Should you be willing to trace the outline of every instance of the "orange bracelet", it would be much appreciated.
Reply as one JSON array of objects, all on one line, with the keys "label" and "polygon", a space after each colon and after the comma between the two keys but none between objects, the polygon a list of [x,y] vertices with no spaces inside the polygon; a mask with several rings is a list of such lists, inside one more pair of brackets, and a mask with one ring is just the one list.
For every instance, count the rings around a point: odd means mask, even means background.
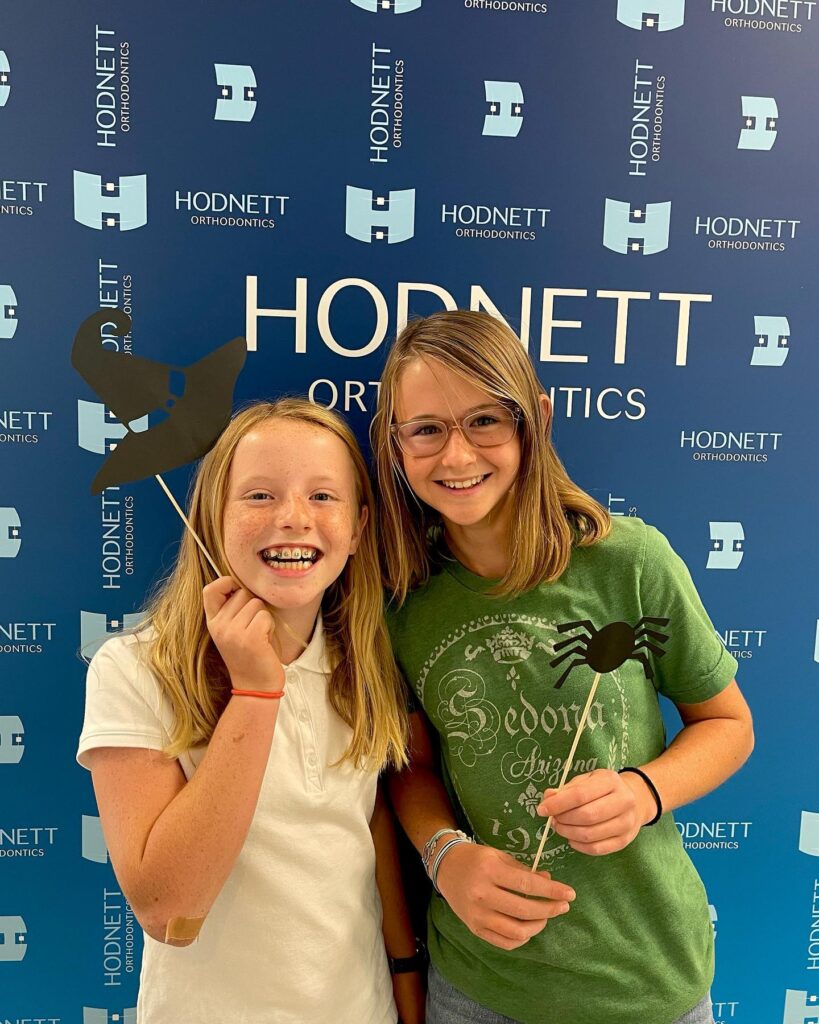
[{"label": "orange bracelet", "polygon": [[283,697],[285,692],[284,690],[278,691],[262,691],[241,689],[231,688],[231,694],[234,695],[256,697],[270,699],[279,699]]}]

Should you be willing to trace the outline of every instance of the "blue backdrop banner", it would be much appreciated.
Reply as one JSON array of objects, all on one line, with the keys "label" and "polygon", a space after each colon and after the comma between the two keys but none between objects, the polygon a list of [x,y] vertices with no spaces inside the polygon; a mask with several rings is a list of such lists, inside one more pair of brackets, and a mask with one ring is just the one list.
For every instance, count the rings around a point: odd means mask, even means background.
[{"label": "blue backdrop banner", "polygon": [[[0,582],[0,1023],[134,1021],[141,932],[111,870],[89,776],[73,762],[83,712],[84,662],[106,637],[136,623],[151,583],[171,566],[181,527],[153,480],[90,493],[91,480],[124,429],[69,365],[77,326],[98,307],[123,308],[134,323],[128,336],[104,333],[105,347],[184,367],[239,334],[249,348],[237,400],[300,392],[346,413],[364,443],[386,350],[407,317],[456,306],[489,311],[518,331],[555,406],[555,442],[573,477],[616,515],[638,515],[661,529],[686,561],[723,642],[741,662],[740,683],[755,713],[757,749],[741,775],[676,815],[678,828],[706,884],[716,938],[715,1019],[733,1024],[815,1024],[819,1015],[819,807],[816,744],[819,644],[816,430],[817,320],[819,10],[812,0],[297,0],[124,5],[3,0],[0,24]],[[182,500],[191,470],[180,468],[165,478]]]}]

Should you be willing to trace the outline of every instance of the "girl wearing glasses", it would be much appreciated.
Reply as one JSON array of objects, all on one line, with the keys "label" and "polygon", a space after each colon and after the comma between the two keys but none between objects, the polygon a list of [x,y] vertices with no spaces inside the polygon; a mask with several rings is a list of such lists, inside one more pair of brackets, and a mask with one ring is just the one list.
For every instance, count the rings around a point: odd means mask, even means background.
[{"label": "girl wearing glasses", "polygon": [[[417,701],[411,717],[411,766],[391,779],[393,803],[435,886],[429,914],[430,971],[427,1024],[600,1024],[701,1024],[712,1021],[709,987],[713,976],[713,940],[706,895],[669,812],[708,793],[739,768],[754,746],[750,714],[734,680],[736,664],[714,631],[685,567],[662,535],[636,518],[610,519],[606,511],[569,479],[550,441],[551,409],[523,348],[506,324],[484,313],[443,312],[408,324],[388,355],[373,432],[381,497],[381,539],[392,603],[391,630],[397,659]],[[563,790],[557,787],[600,656],[602,630],[615,622],[620,649],[603,674]],[[676,703],[684,727],[666,750],[658,693]],[[531,870],[547,816],[555,820],[537,872]]]}]

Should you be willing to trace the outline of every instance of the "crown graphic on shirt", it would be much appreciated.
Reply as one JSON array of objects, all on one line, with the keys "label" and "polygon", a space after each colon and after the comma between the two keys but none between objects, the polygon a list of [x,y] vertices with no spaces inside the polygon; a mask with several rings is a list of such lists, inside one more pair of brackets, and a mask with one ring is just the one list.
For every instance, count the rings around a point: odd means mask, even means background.
[{"label": "crown graphic on shirt", "polygon": [[496,662],[503,664],[510,664],[527,660],[530,655],[535,641],[535,637],[513,629],[508,625],[492,637],[486,640],[486,645],[492,654]]}]

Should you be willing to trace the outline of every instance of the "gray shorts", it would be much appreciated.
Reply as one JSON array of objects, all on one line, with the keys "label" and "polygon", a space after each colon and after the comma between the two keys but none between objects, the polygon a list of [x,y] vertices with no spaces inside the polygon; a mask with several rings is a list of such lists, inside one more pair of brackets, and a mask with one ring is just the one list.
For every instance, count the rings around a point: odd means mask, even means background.
[{"label": "gray shorts", "polygon": [[[488,1009],[473,1001],[450,984],[430,965],[429,970],[427,1003],[426,1008],[426,1024],[520,1024],[517,1021]],[[707,994],[697,1005],[677,1019],[673,1024],[714,1024],[710,994]]]}]

